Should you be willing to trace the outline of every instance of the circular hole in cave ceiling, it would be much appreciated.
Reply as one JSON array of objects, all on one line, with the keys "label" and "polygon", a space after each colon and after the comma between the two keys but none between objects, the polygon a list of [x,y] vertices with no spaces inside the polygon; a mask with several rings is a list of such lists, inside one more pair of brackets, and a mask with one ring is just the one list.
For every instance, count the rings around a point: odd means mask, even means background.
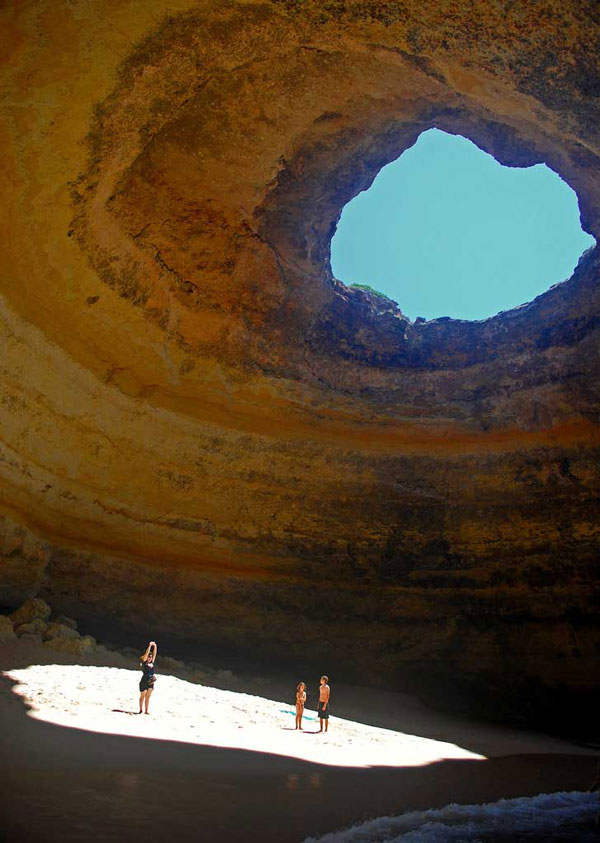
[{"label": "circular hole in cave ceiling", "polygon": [[505,167],[465,138],[434,129],[422,133],[416,143],[399,158],[382,169],[371,186],[345,206],[331,245],[333,275],[347,284],[367,285],[394,300],[407,317],[431,319],[447,316],[457,319],[480,320],[529,301],[553,285],[568,278],[582,253],[596,241],[581,229],[576,194],[559,176],[543,164],[521,169]]}]

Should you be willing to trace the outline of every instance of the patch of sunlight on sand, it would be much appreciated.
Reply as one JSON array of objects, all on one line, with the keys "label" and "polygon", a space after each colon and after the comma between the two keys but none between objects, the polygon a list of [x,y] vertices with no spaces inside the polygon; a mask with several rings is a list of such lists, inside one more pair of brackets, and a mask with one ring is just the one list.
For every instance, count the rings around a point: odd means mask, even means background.
[{"label": "patch of sunlight on sand", "polygon": [[485,756],[476,754],[457,745],[367,725],[331,716],[328,734],[318,734],[318,722],[315,711],[306,709],[303,732],[294,731],[294,709],[292,705],[242,693],[222,690],[193,683],[169,675],[159,675],[150,705],[150,716],[138,715],[138,684],[141,672],[113,667],[81,666],[49,664],[8,671],[4,674],[18,683],[14,690],[30,706],[29,716],[54,724],[96,732],[270,753],[326,765],[360,767],[416,767],[447,759],[485,760]]}]

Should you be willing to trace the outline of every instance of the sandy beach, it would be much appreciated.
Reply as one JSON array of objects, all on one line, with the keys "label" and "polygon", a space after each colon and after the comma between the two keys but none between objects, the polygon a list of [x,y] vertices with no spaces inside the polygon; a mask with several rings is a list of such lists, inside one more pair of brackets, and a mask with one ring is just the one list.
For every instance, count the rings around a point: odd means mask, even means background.
[{"label": "sandy beach", "polygon": [[42,646],[21,642],[0,646],[2,733],[1,826],[7,841],[156,840],[170,834],[176,840],[215,841],[300,841],[371,817],[445,806],[453,801],[465,804],[565,790],[584,790],[594,777],[596,753],[566,741],[491,725],[475,723],[431,711],[405,695],[332,684],[332,715],[329,734],[319,734],[314,708],[316,687],[309,698],[303,733],[294,730],[293,706],[294,681],[263,680],[260,695],[246,690],[243,677],[238,677],[239,691],[225,690],[162,673],[157,662],[159,676],[149,716],[137,715],[137,686],[140,674],[133,659],[104,650],[89,656],[74,658]]}]

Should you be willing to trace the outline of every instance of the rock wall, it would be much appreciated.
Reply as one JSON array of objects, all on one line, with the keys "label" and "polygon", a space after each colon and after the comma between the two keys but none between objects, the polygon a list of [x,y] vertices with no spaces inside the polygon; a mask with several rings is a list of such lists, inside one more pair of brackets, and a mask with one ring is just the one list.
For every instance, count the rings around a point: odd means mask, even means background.
[{"label": "rock wall", "polygon": [[593,0],[474,3],[450,0],[412,2],[277,0],[241,2],[32,0],[2,7],[3,158],[0,397],[0,602],[9,609],[36,594],[95,629],[124,628],[266,658],[307,658],[374,681],[409,683],[449,700],[486,700],[488,710],[564,723],[567,705],[577,706],[583,729],[598,697],[599,292],[597,251],[585,254],[572,278],[523,307],[474,323],[446,319],[412,323],[388,303],[333,279],[328,248],[343,206],[430,126],[463,134],[508,166],[547,162],[577,191],[584,228],[596,236],[600,229],[600,16]]}]

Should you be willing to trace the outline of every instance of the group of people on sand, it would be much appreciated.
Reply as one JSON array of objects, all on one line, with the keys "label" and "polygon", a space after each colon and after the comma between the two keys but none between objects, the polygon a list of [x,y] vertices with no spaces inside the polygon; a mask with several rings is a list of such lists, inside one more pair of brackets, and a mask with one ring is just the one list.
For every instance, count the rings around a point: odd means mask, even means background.
[{"label": "group of people on sand", "polygon": [[[319,697],[317,711],[320,722],[320,727],[319,732],[328,731],[329,717],[329,708],[330,694],[329,679],[325,674],[320,677]],[[302,681],[298,683],[296,693],[296,720],[295,730],[302,730],[302,719],[307,696],[306,683]]]},{"label": "group of people on sand", "polygon": [[[140,694],[139,701],[139,714],[149,714],[149,704],[156,680],[155,667],[157,652],[157,645],[155,641],[150,641],[145,651],[140,657],[140,666],[143,672],[139,685]],[[319,732],[328,732],[330,691],[329,680],[326,675],[321,675],[320,681],[318,707],[317,711],[320,722]],[[306,683],[302,681],[297,684],[296,695],[296,709],[295,730],[302,730],[302,720],[307,696]]]}]

